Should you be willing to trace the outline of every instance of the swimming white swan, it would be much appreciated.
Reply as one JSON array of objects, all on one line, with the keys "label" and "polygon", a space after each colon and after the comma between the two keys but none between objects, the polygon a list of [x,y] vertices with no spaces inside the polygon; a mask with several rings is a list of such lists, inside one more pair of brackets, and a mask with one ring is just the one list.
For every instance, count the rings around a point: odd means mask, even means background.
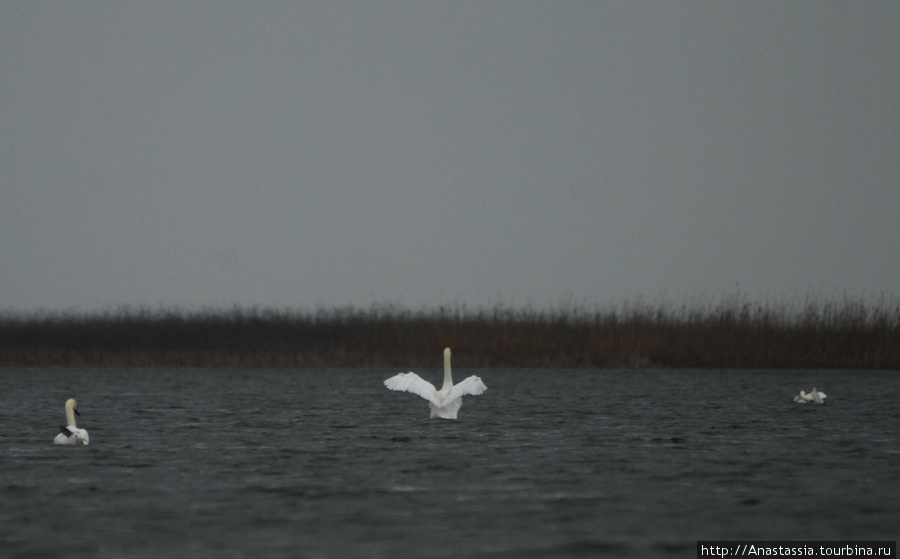
[{"label": "swimming white swan", "polygon": [[61,426],[59,435],[58,433],[54,440],[54,444],[85,445],[89,445],[89,436],[87,430],[76,427],[75,414],[81,415],[78,411],[78,405],[75,399],[70,398],[66,401],[65,408],[67,422],[67,426]]},{"label": "swimming white swan", "polygon": [[431,418],[455,419],[462,404],[462,395],[481,395],[487,388],[479,377],[472,375],[454,386],[451,375],[451,348],[444,348],[444,382],[440,392],[433,385],[412,372],[399,374],[384,381],[385,386],[389,389],[409,392],[420,396],[428,401],[431,412]]},{"label": "swimming white swan", "polygon": [[810,393],[807,393],[801,390],[799,395],[795,396],[793,401],[799,403],[807,403],[824,404],[824,399],[828,397],[824,392],[820,392],[814,387]]}]

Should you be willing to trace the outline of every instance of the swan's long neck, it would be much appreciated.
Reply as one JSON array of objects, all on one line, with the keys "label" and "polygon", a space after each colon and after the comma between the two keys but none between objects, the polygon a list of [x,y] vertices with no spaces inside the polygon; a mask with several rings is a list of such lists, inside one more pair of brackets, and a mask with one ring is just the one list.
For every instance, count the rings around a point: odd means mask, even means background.
[{"label": "swan's long neck", "polygon": [[74,412],[76,404],[75,400],[69,399],[66,403],[65,407],[67,422],[67,426],[76,427],[75,414]]},{"label": "swan's long neck", "polygon": [[451,352],[450,348],[445,348],[444,353],[444,382],[441,390],[447,389],[453,385],[451,373]]}]

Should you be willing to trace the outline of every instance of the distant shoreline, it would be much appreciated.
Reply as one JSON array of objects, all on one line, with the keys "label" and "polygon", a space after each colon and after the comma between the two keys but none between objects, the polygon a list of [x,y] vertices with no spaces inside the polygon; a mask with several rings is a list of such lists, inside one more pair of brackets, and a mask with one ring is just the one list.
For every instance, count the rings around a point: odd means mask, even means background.
[{"label": "distant shoreline", "polygon": [[774,305],[751,303],[737,295],[714,306],[675,308],[634,302],[613,310],[597,311],[576,308],[550,312],[504,308],[470,311],[458,307],[414,312],[391,306],[362,309],[347,308],[307,313],[239,308],[190,312],[175,309],[154,311],[126,309],[94,314],[51,313],[0,315],[0,367],[88,367],[419,368],[440,367],[442,347],[452,346],[456,368],[688,368],[711,369],[843,369],[900,370],[900,305],[866,305],[855,300],[805,302],[801,305]]}]

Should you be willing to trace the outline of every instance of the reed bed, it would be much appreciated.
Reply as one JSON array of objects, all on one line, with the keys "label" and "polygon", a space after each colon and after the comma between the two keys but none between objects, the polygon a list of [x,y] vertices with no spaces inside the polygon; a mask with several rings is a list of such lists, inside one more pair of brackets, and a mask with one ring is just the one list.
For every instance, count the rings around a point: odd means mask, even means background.
[{"label": "reed bed", "polygon": [[546,311],[503,307],[469,310],[464,305],[413,311],[389,304],[361,309],[351,307],[307,312],[253,308],[184,310],[125,308],[97,313],[0,313],[0,366],[151,367],[387,367],[391,368],[440,367],[440,349],[451,345],[457,367],[576,368],[629,368],[900,369],[900,303],[883,297],[874,303],[847,298],[837,301],[813,299],[758,303],[734,294],[711,304],[648,303],[640,299],[611,308],[593,309],[574,306]]}]

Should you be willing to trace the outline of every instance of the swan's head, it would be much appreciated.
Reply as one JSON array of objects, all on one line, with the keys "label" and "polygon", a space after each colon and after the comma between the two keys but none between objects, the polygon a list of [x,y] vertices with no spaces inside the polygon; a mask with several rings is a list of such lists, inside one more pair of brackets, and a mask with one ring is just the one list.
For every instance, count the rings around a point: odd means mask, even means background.
[{"label": "swan's head", "polygon": [[80,411],[79,413],[78,408],[77,400],[73,398],[71,398],[67,400],[65,405],[66,409],[70,409],[73,410],[75,414],[80,415]]},{"label": "swan's head", "polygon": [[449,347],[446,347],[444,350],[444,356],[445,358],[450,357],[451,353],[451,351]]}]

